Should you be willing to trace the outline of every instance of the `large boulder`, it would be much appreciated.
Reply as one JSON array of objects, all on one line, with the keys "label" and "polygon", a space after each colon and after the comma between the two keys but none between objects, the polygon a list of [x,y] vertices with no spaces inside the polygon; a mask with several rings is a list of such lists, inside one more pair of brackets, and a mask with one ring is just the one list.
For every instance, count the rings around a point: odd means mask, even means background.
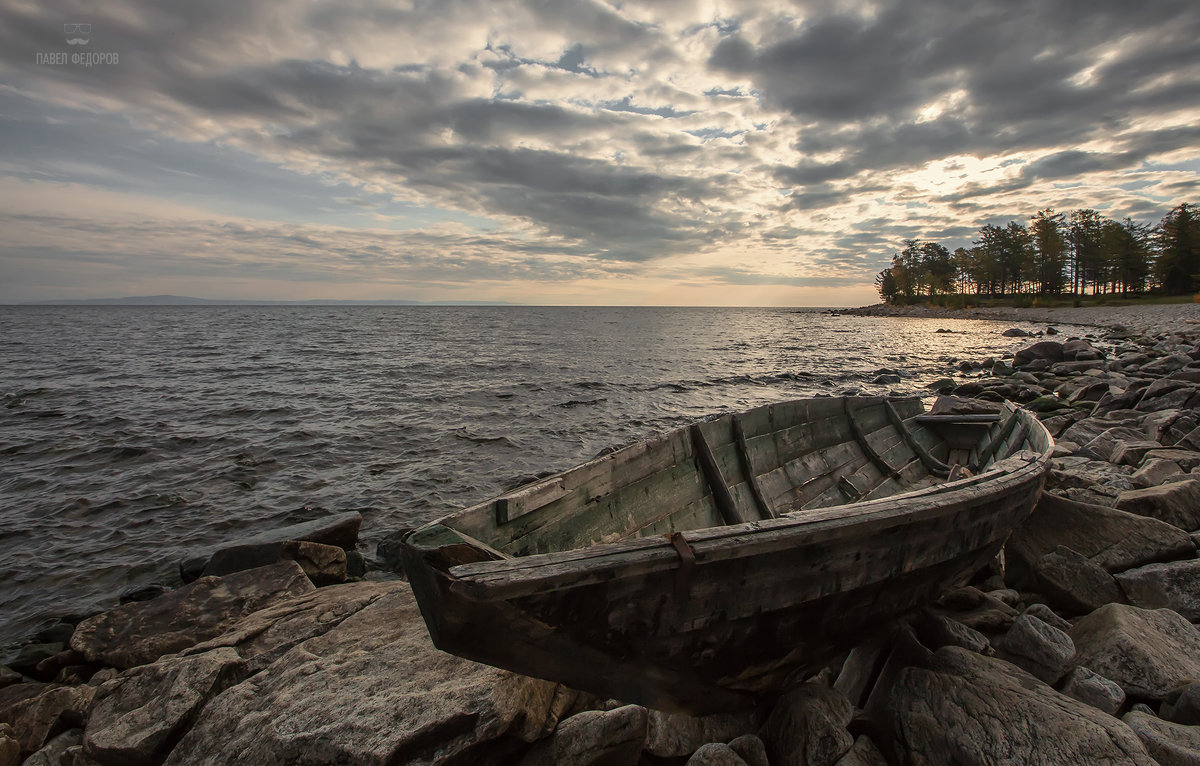
[{"label": "large boulder", "polygon": [[306,763],[488,764],[511,760],[517,749],[547,734],[559,714],[555,684],[519,676],[443,653],[434,648],[407,583],[397,582],[384,596],[342,621],[336,628],[296,645],[260,674],[228,689],[210,701],[164,763],[170,766],[255,763],[260,766]]},{"label": "large boulder", "polygon": [[90,662],[101,662],[123,669],[150,663],[166,654],[177,652],[219,635],[242,617],[279,601],[313,591],[314,586],[297,563],[286,561],[275,565],[240,572],[223,577],[206,577],[146,602],[134,602],[94,616],[80,623],[71,638],[71,648],[79,652]]},{"label": "large boulder", "polygon": [[1150,609],[1163,608],[1171,609],[1191,621],[1200,621],[1200,559],[1150,564],[1120,573],[1115,577],[1132,605]]},{"label": "large boulder", "polygon": [[1019,763],[1031,766],[1085,763],[1154,765],[1140,741],[1126,725],[1092,707],[1065,696],[1012,665],[955,647],[939,648],[926,667],[905,668],[892,692],[889,706],[899,742],[914,766],[937,766],[954,763]]},{"label": "large boulder", "polygon": [[1028,367],[1034,360],[1044,360],[1048,362],[1060,362],[1064,359],[1063,344],[1053,341],[1041,341],[1019,350],[1014,354],[1013,366],[1017,368]]},{"label": "large boulder", "polygon": [[1060,547],[1071,548],[1108,572],[1116,572],[1153,562],[1195,555],[1195,546],[1186,532],[1173,525],[1155,519],[1102,506],[1076,502],[1065,498],[1043,493],[1031,515],[1014,532],[1005,547],[1006,560],[1015,582],[1032,587],[1034,574],[1042,557]]},{"label": "large boulder", "polygon": [[852,719],[853,709],[848,699],[838,692],[815,683],[807,683],[781,696],[763,729],[763,737],[772,766],[831,766],[851,749],[855,738],[845,729]]},{"label": "large boulder", "polygon": [[1122,719],[1142,741],[1149,754],[1162,766],[1195,766],[1200,763],[1200,727],[1183,725],[1166,721],[1145,712],[1130,711]]},{"label": "large boulder", "polygon": [[1200,677],[1200,631],[1178,613],[1165,609],[1150,610],[1124,604],[1109,604],[1078,620],[1069,633],[1076,647],[1078,663],[1117,683],[1129,697],[1161,701],[1174,689],[1183,683]]},{"label": "large boulder", "polygon": [[84,740],[85,753],[100,763],[115,766],[133,763],[158,763],[167,753],[169,748],[186,731],[203,705],[214,696],[246,676],[245,664],[234,649],[222,648],[192,656],[164,658],[154,663],[130,669],[100,686],[87,723]]},{"label": "large boulder", "polygon": [[1014,622],[1001,643],[1001,647],[1006,657],[1046,683],[1054,683],[1062,677],[1070,666],[1075,655],[1075,648],[1068,634],[1030,614],[1022,614]]},{"label": "large boulder", "polygon": [[1035,565],[1034,580],[1040,592],[1045,595],[1048,602],[1066,612],[1080,614],[1090,612],[1108,603],[1125,601],[1124,596],[1114,577],[1090,559],[1065,546],[1058,546],[1055,550],[1043,556]]},{"label": "large boulder", "polygon": [[1200,529],[1200,480],[1190,479],[1142,489],[1129,490],[1118,496],[1116,503],[1118,509],[1144,516],[1158,519],[1185,530],[1193,530]]}]

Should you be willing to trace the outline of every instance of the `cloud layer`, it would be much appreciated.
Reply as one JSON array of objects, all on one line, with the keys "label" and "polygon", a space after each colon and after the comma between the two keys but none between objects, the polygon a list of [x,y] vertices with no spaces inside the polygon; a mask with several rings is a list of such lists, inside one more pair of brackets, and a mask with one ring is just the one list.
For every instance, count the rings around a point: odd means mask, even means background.
[{"label": "cloud layer", "polygon": [[[180,292],[198,274],[261,297],[431,297],[494,298],[578,302],[659,302],[677,284],[688,302],[860,302],[870,299],[870,279],[906,236],[966,243],[981,223],[1026,216],[1043,207],[1096,207],[1110,216],[1156,217],[1196,192],[1200,113],[1200,7],[1191,0],[1151,2],[887,2],[731,3],[674,1],[632,5],[589,1],[273,2],[46,4],[9,0],[0,5],[0,119],[6,139],[0,152],[3,301],[132,291],[152,273],[161,292]],[[118,64],[89,66],[44,64],[45,53],[72,52],[61,27],[67,22],[93,25],[87,51],[118,53]],[[78,263],[96,267],[81,281]]]}]

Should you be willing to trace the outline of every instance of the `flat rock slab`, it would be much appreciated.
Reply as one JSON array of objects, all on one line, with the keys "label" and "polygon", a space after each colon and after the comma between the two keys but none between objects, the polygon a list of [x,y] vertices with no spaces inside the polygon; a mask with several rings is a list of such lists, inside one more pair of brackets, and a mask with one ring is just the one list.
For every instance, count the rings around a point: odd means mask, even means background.
[{"label": "flat rock slab", "polygon": [[1121,572],[1116,577],[1130,604],[1149,609],[1166,608],[1177,612],[1190,621],[1200,620],[1200,559],[1151,564]]},{"label": "flat rock slab", "polygon": [[1110,604],[1076,621],[1070,633],[1076,647],[1078,663],[1117,683],[1128,696],[1141,699],[1162,700],[1175,688],[1190,680],[1200,678],[1200,631],[1178,613],[1165,609],[1150,610],[1124,604]]},{"label": "flat rock slab", "polygon": [[221,693],[207,704],[195,724],[165,760],[170,766],[255,764],[261,766],[306,763],[399,764],[492,763],[513,757],[516,747],[546,734],[556,698],[556,685],[471,662],[434,649],[407,582],[395,582],[389,592],[322,635],[300,643],[259,674]]},{"label": "flat rock slab", "polygon": [[101,662],[123,669],[151,663],[163,655],[177,652],[219,635],[242,617],[279,601],[313,591],[314,587],[297,563],[286,561],[275,565],[240,572],[223,577],[205,577],[147,602],[134,602],[94,616],[80,623],[71,638],[71,648],[79,652],[90,662]]},{"label": "flat rock slab", "polygon": [[183,650],[184,655],[205,652],[222,647],[233,647],[246,663],[249,674],[257,673],[272,663],[297,644],[328,632],[346,619],[396,588],[395,582],[359,582],[325,587],[296,597],[276,602],[242,618],[217,637]]},{"label": "flat rock slab", "polygon": [[222,648],[194,656],[165,658],[151,664],[128,670],[100,686],[88,719],[83,745],[85,753],[102,764],[155,763],[164,758],[170,746],[184,732],[206,701],[246,676],[245,664],[234,649]]},{"label": "flat rock slab", "polygon": [[1083,503],[1044,493],[1030,516],[1014,533],[1005,547],[1006,556],[1017,575],[1030,579],[1041,557],[1061,546],[1074,550],[1109,572],[1118,572],[1150,562],[1195,556],[1195,545],[1188,534],[1176,526],[1157,519],[1102,506]]},{"label": "flat rock slab", "polygon": [[944,647],[934,654],[927,667],[908,667],[902,672],[888,702],[899,742],[915,766],[937,766],[954,763],[1004,763],[1053,766],[1071,763],[1135,764],[1139,766],[1155,766],[1140,741],[1128,726],[1096,709],[1057,692],[1015,666],[955,647]]},{"label": "flat rock slab", "polygon": [[1200,529],[1200,479],[1173,482],[1155,487],[1125,491],[1119,495],[1116,502],[1116,508],[1147,517],[1155,518],[1188,531]]}]

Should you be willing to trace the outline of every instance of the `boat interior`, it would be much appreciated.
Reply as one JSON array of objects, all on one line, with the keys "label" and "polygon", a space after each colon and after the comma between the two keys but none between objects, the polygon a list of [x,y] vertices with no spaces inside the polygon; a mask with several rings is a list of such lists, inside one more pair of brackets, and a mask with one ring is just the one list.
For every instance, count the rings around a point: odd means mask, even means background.
[{"label": "boat interior", "polygon": [[1038,437],[1010,404],[989,412],[961,412],[950,406],[926,412],[919,398],[846,397],[808,399],[762,406],[742,413],[722,415],[604,455],[582,465],[506,493],[417,532],[411,542],[432,547],[448,533],[498,559],[567,550],[630,539],[782,517],[812,510],[876,499],[942,484],[986,471],[997,462],[1023,449],[1045,450],[1046,445],[1028,443]]}]

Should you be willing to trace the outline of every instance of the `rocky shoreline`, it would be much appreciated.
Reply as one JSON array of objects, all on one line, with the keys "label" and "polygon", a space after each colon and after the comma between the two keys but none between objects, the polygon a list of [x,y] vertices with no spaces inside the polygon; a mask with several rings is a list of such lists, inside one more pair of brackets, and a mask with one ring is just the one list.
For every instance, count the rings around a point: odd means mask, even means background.
[{"label": "rocky shoreline", "polygon": [[1188,333],[1200,329],[1200,303],[1154,304],[1044,308],[982,307],[963,309],[950,309],[926,305],[894,306],[881,303],[857,308],[829,310],[831,314],[838,315],[940,319],[975,319],[1115,328],[1151,335],[1162,332]]},{"label": "rocky shoreline", "polygon": [[[1001,558],[936,604],[873,635],[807,682],[746,712],[694,718],[603,699],[453,657],[433,649],[406,582],[367,578],[355,547],[361,517],[350,513],[238,542],[181,563],[182,587],[131,590],[116,609],[48,627],[10,667],[0,667],[0,766],[171,764],[633,764],[866,766],[870,764],[1023,763],[1200,764],[1200,344],[1200,329],[1185,306],[1156,331],[1108,328],[1077,339],[1059,335],[1036,338],[1008,359],[950,360],[936,392],[988,402],[1014,401],[1036,412],[1057,440],[1053,469],[1035,511],[1010,539]],[[1108,324],[1140,327],[1120,311]]]}]

